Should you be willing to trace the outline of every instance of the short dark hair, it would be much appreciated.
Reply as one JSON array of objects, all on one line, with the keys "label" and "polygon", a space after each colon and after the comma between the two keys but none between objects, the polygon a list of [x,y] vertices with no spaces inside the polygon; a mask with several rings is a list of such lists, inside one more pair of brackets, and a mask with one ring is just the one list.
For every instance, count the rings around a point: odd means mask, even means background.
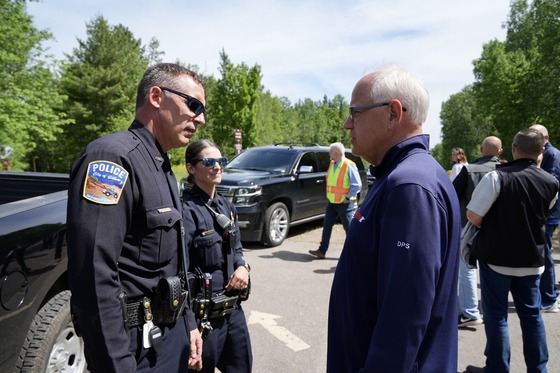
[{"label": "short dark hair", "polygon": [[153,65],[146,70],[138,86],[136,102],[136,111],[144,104],[151,87],[156,86],[165,86],[174,89],[178,89],[176,82],[176,78],[183,75],[191,76],[195,81],[201,85],[205,84],[203,80],[194,72],[176,63],[160,63]]},{"label": "short dark hair", "polygon": [[[215,143],[208,139],[199,139],[189,144],[186,149],[185,156],[185,160],[186,164],[192,163],[193,160],[200,158],[200,154],[204,149],[212,147],[217,149],[221,151],[219,147]],[[187,177],[187,183],[193,183],[193,178],[190,173]]]},{"label": "short dark hair", "polygon": [[541,152],[545,144],[545,139],[541,132],[535,129],[529,128],[525,128],[517,133],[514,139],[513,143],[519,150],[521,152],[528,155],[533,155],[538,156]]}]

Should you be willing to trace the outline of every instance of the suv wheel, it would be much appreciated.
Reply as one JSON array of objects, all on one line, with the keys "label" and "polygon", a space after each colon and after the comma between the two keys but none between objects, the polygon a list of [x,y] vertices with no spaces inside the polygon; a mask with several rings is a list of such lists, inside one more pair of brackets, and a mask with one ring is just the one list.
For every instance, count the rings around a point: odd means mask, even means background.
[{"label": "suv wheel", "polygon": [[26,372],[88,372],[84,352],[83,340],[76,334],[70,315],[70,291],[63,291],[54,297],[39,310],[30,328],[23,346],[17,365],[17,371]]},{"label": "suv wheel", "polygon": [[269,246],[274,247],[282,244],[282,243],[287,236],[289,229],[289,213],[287,207],[281,201],[273,204],[266,210],[264,220],[263,242]]}]

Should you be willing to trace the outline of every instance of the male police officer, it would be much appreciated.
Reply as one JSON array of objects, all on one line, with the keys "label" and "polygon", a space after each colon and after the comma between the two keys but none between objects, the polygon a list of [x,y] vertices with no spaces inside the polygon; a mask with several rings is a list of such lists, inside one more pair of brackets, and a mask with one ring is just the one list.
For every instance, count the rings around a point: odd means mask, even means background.
[{"label": "male police officer", "polygon": [[181,306],[183,299],[170,305],[177,313],[175,319],[157,323],[158,315],[154,308],[154,290],[160,280],[172,279],[187,265],[182,254],[182,220],[177,185],[167,154],[170,149],[186,146],[198,127],[205,123],[205,101],[203,83],[194,73],[178,65],[165,63],[152,66],[145,73],[138,87],[135,119],[129,129],[93,141],[76,160],[71,173],[68,202],[68,258],[69,280],[72,293],[72,306],[78,328],[84,339],[89,368],[96,372],[142,372],[147,371],[186,372],[188,367],[201,370],[201,340],[193,318],[188,320]]}]

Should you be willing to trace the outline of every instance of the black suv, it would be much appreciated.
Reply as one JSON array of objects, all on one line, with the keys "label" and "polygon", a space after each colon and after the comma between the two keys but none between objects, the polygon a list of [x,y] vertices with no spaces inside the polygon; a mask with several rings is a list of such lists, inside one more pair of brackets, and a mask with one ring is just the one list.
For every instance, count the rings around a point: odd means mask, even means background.
[{"label": "black suv", "polygon": [[[310,146],[272,145],[260,147],[249,148],[233,158],[224,169],[221,184],[217,186],[217,191],[234,203],[238,213],[238,221],[241,232],[241,239],[246,242],[256,241],[265,243],[269,246],[279,246],[287,236],[289,227],[314,220],[323,218],[326,201],[326,173],[330,162],[329,147],[314,145]],[[345,156],[356,163],[362,182],[361,200],[366,195],[368,186],[366,173],[362,160],[347,150]],[[184,178],[181,182],[181,189],[189,188]]]}]

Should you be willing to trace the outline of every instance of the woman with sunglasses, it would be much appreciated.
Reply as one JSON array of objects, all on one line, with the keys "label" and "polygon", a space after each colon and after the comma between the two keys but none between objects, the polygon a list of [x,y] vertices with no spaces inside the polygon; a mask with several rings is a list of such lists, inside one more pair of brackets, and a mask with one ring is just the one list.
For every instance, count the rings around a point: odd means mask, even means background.
[{"label": "woman with sunglasses", "polygon": [[245,293],[249,284],[249,266],[243,256],[236,210],[233,204],[216,192],[216,185],[220,183],[223,169],[227,162],[216,145],[209,140],[202,139],[194,142],[187,147],[185,160],[189,175],[187,179],[193,187],[183,193],[183,218],[186,231],[185,246],[189,253],[189,271],[199,275],[198,286],[194,286],[190,289],[194,299],[194,308],[204,340],[202,356],[203,372],[214,372],[216,367],[223,373],[241,373],[252,372],[252,355],[250,339],[245,317],[240,302],[236,297],[241,293]]}]

